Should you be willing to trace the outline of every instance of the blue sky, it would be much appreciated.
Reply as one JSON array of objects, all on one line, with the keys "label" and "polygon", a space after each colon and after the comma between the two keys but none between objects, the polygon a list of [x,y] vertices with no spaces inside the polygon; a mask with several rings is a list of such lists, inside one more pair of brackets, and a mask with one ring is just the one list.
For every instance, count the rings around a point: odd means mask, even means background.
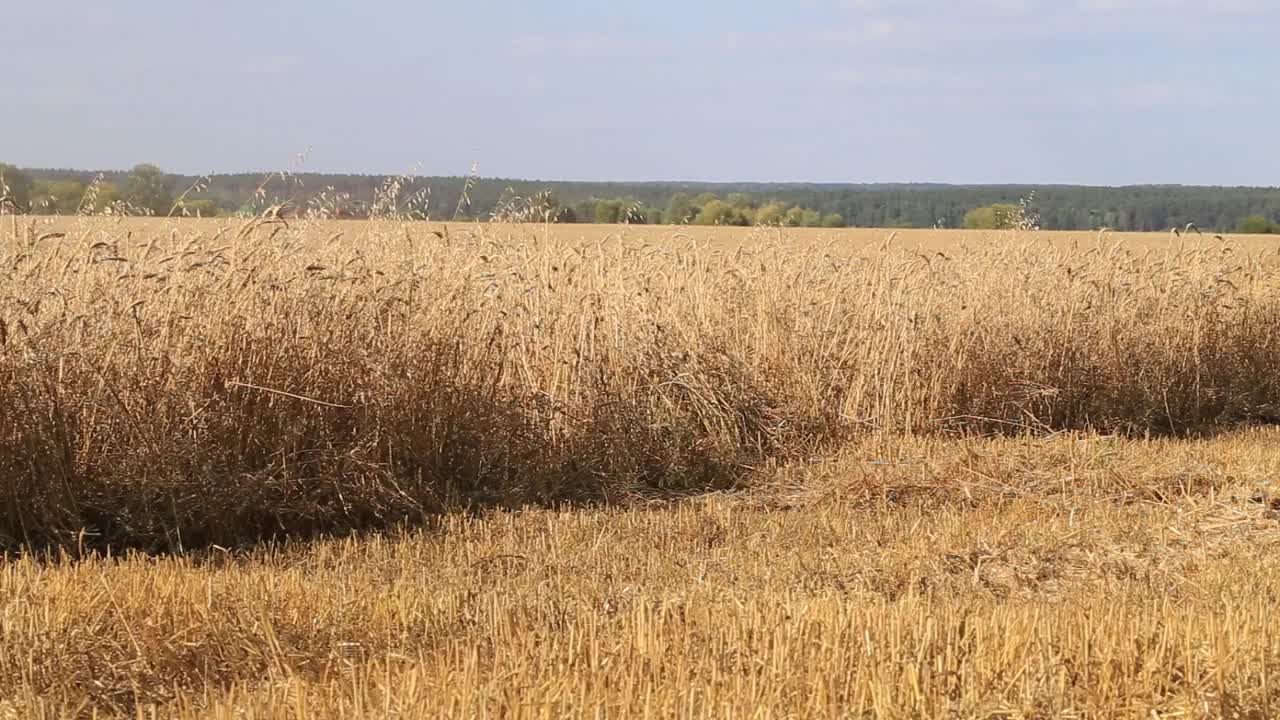
[{"label": "blue sky", "polygon": [[484,176],[609,180],[680,179],[763,181],[1280,184],[1280,42],[1280,0],[673,0],[625,1],[371,0],[356,2],[214,0],[93,2],[0,0],[5,56],[11,63],[1,86],[0,160],[27,166],[124,168],[145,160],[182,173],[286,168],[379,173],[464,174],[475,161]]}]

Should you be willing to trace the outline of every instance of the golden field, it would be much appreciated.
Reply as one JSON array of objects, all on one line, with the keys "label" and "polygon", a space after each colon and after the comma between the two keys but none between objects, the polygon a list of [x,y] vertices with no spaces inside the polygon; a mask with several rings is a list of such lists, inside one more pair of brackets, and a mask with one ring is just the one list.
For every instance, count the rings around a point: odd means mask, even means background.
[{"label": "golden field", "polygon": [[[568,243],[589,243],[620,240],[675,245],[705,244],[720,249],[779,243],[798,249],[820,248],[846,252],[877,248],[888,240],[893,247],[949,252],[962,246],[983,247],[1008,244],[1015,237],[1022,242],[1042,242],[1064,249],[1097,245],[1100,235],[1098,231],[1000,231],[955,229],[805,228],[593,224],[583,223],[570,224],[437,222],[396,223],[416,235],[449,229],[468,235],[478,233],[481,227],[504,238],[552,240]],[[1280,250],[1275,236],[1190,231],[1186,234],[1107,231],[1101,234],[1107,243],[1119,244],[1137,252],[1213,245],[1224,242],[1248,251],[1264,252]],[[92,225],[109,225],[119,231],[144,235],[168,229],[212,234],[225,227],[239,225],[240,221],[224,218],[191,218],[165,219],[138,217],[94,218]],[[356,220],[288,221],[292,226],[298,224],[355,239],[386,232],[385,223]],[[86,225],[83,218],[49,216],[20,219],[19,224],[38,233],[73,229]]]},{"label": "golden field", "polygon": [[0,504],[0,717],[1273,717],[1280,702],[1277,567],[1280,388],[1280,287],[1275,247],[1263,239],[1095,234],[355,223],[3,218],[0,235]]}]

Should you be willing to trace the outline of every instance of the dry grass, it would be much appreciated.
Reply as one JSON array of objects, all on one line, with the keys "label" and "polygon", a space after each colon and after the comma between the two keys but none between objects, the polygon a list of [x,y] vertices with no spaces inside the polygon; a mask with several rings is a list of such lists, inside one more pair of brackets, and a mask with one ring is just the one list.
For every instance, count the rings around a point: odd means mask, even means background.
[{"label": "dry grass", "polygon": [[1147,717],[1273,717],[1279,704],[1280,649],[1273,622],[1280,609],[1280,519],[1269,484],[1280,470],[1280,435],[1267,430],[1202,441],[1130,441],[1084,436],[1034,440],[868,442],[856,444],[828,464],[784,471],[760,491],[622,509],[501,513],[483,519],[449,518],[425,530],[389,537],[297,544],[236,554],[46,563],[13,561],[1,573],[0,693],[15,717],[64,717],[98,711],[173,717]]},{"label": "dry grass", "polygon": [[[1280,419],[1280,286],[1274,249],[1224,240],[1069,238],[1024,233],[859,243],[752,231],[727,240],[645,228],[607,236],[537,226],[364,223],[240,224],[83,218],[54,224],[6,223],[0,266],[0,548],[35,550],[0,566],[0,718],[154,714],[165,717],[392,716],[1002,717],[1274,715],[1280,649],[1269,628],[1277,609],[1276,434],[1251,427]],[[408,524],[418,528],[344,539],[315,537]],[[109,560],[86,550],[180,552]]]}]

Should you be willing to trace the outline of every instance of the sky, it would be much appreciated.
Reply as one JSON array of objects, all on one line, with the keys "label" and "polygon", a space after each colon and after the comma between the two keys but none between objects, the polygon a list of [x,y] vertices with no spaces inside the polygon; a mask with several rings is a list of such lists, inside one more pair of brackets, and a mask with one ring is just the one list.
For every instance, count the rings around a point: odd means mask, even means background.
[{"label": "sky", "polygon": [[625,180],[1280,185],[1280,0],[539,0],[188,0],[178,1],[0,0],[5,72],[0,81],[0,160],[22,166],[123,169],[144,161],[181,173],[289,170],[461,176],[475,165],[482,176],[556,180]]}]

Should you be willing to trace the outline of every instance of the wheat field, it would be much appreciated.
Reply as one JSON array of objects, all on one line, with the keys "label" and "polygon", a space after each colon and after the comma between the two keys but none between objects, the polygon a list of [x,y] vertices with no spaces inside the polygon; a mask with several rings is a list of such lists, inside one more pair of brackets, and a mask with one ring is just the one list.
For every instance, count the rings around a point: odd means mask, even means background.
[{"label": "wheat field", "polygon": [[241,717],[1273,717],[1280,702],[1277,561],[1280,454],[1280,262],[1267,241],[1233,237],[1072,233],[747,229],[346,222],[1,217],[0,234],[0,549],[0,717]]}]

